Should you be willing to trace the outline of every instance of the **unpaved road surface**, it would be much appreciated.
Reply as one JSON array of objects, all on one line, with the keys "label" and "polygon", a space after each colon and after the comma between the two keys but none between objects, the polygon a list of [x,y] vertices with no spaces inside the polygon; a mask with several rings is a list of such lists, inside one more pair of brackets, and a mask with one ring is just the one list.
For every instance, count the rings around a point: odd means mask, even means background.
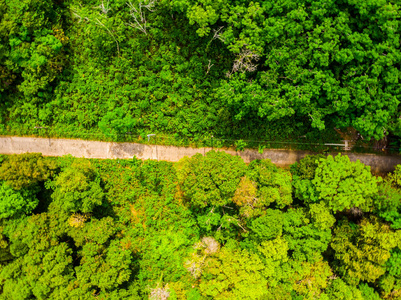
[{"label": "unpaved road surface", "polygon": [[[0,154],[19,154],[29,152],[39,152],[46,156],[61,156],[69,154],[76,157],[108,159],[128,159],[134,156],[140,159],[145,159],[163,160],[175,162],[186,156],[192,156],[198,153],[204,154],[213,148],[197,148],[139,144],[135,143],[120,143],[65,139],[55,139],[23,137],[0,136]],[[256,150],[250,149],[240,152],[230,150],[214,149],[220,151],[224,151],[230,154],[241,156],[246,163],[256,159],[264,159],[269,158],[274,163],[281,166],[286,166],[298,161],[306,155],[314,153],[306,151],[282,150],[265,150],[262,155]],[[365,164],[371,166],[372,171],[376,173],[385,173],[393,170],[397,164],[401,164],[401,156],[397,155],[383,155],[347,153],[351,161],[359,160]]]}]

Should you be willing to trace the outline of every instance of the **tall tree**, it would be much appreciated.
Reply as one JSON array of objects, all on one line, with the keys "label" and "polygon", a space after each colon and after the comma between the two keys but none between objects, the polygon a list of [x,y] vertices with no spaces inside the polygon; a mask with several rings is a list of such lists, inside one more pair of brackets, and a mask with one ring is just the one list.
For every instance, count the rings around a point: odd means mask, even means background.
[{"label": "tall tree", "polygon": [[336,271],[340,273],[347,282],[356,286],[360,281],[374,282],[386,272],[385,264],[392,254],[389,252],[399,244],[399,236],[389,228],[388,224],[384,224],[374,218],[370,220],[364,219],[359,226],[345,221],[334,230],[334,236],[330,244],[335,252],[336,264]]},{"label": "tall tree", "polygon": [[2,164],[0,167],[0,179],[4,181],[15,189],[18,190],[24,188],[29,188],[42,181],[45,181],[53,176],[56,170],[57,166],[56,162],[52,159],[43,157],[40,153],[25,153],[27,154],[13,155],[9,156]]},{"label": "tall tree", "polygon": [[55,205],[56,205],[62,210],[69,212],[77,212],[90,213],[96,205],[101,205],[104,194],[101,186],[100,185],[100,179],[97,175],[94,168],[89,161],[77,160],[70,165],[71,166],[65,168],[55,179],[55,180],[47,185],[54,190],[52,197]]},{"label": "tall tree", "polygon": [[270,205],[273,205],[281,209],[292,203],[292,189],[291,182],[292,178],[291,173],[275,166],[268,158],[264,160],[254,160],[248,165],[246,173],[249,179],[256,183],[257,189],[257,199],[254,204],[255,207],[266,207]]},{"label": "tall tree", "polygon": [[28,214],[32,212],[36,207],[40,201],[36,197],[35,192],[31,190],[24,190],[16,191],[7,184],[3,182],[0,187],[0,219],[7,218],[15,216],[17,217],[21,217],[21,214]]},{"label": "tall tree", "polygon": [[184,196],[193,206],[205,207],[209,205],[216,206],[222,206],[231,203],[235,192],[243,174],[244,174],[246,165],[240,157],[234,156],[221,152],[210,151],[204,156],[197,154],[191,158],[184,158],[178,165],[178,175]]}]

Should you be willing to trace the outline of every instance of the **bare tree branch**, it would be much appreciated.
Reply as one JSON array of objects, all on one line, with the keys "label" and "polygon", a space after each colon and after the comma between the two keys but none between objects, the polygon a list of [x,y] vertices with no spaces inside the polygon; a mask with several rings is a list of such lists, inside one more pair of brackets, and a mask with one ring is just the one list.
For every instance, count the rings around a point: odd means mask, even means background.
[{"label": "bare tree branch", "polygon": [[211,60],[209,60],[209,61],[206,74],[208,74],[211,68],[214,64],[211,64]]},{"label": "bare tree branch", "polygon": [[127,25],[139,30],[147,35],[147,22],[145,12],[143,9],[144,8],[151,12],[155,12],[155,6],[156,0],[147,0],[144,2],[140,1],[137,7],[130,1],[127,2],[127,4],[130,9],[130,14],[134,21],[134,23],[132,22],[127,23]]},{"label": "bare tree branch", "polygon": [[104,27],[112,37],[116,43],[117,47],[118,55],[120,58],[120,53],[119,44],[113,33],[101,22],[100,23],[99,19],[96,18],[95,20],[96,20],[98,24]]},{"label": "bare tree branch", "polygon": [[244,73],[247,72],[253,72],[257,70],[257,65],[253,62],[259,60],[259,55],[245,47],[241,51],[237,56],[237,57],[234,61],[232,70],[225,75],[230,78],[232,74],[238,72]]},{"label": "bare tree branch", "polygon": [[[120,58],[120,51],[119,44],[115,36],[110,29],[97,18],[96,17],[94,22],[92,18],[92,20],[87,17],[82,17],[77,10],[73,9],[71,9],[73,13],[79,20],[78,22],[81,22],[82,20],[83,19],[89,22],[91,22],[91,21],[96,24],[101,26],[101,27],[105,28],[108,33],[113,39],[116,42],[118,55]],[[106,12],[101,11],[106,14],[110,9],[109,10],[108,5],[109,1],[106,6],[105,8],[104,5],[103,0],[102,3],[100,6],[101,9],[102,7],[108,11]],[[98,8],[100,7],[96,7],[94,8]]]},{"label": "bare tree branch", "polygon": [[90,21],[89,18],[86,17],[82,17],[81,14],[80,16],[76,10],[72,9],[72,11],[75,17],[79,19],[78,23],[80,23],[82,20],[83,19],[87,21],[88,22]]},{"label": "bare tree branch", "polygon": [[104,2],[103,0],[102,1],[102,3],[98,6],[94,8],[99,8],[103,14],[107,15],[108,13],[111,9],[109,8],[109,4],[110,0],[107,0],[107,3],[105,7]]},{"label": "bare tree branch", "polygon": [[212,41],[216,39],[218,39],[222,41],[223,42],[225,42],[225,38],[223,36],[221,30],[225,27],[223,26],[219,27],[216,31],[216,29],[213,30],[214,34],[212,38]]}]

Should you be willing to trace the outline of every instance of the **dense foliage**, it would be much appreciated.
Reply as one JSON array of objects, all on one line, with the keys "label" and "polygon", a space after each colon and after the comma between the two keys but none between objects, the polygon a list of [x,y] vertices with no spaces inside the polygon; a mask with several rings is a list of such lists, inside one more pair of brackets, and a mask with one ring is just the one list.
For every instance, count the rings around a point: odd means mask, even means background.
[{"label": "dense foliage", "polygon": [[370,174],[370,169],[359,162],[350,162],[347,156],[310,156],[293,165],[290,171],[278,168],[268,160],[257,160],[247,165],[238,157],[214,151],[184,159],[177,163],[133,160],[89,160],[70,157],[46,158],[38,154],[2,156],[0,162],[0,299],[301,299],[401,299],[401,288],[400,167],[383,180]]},{"label": "dense foliage", "polygon": [[33,134],[36,126],[49,129],[37,129],[36,134],[118,139],[125,133],[144,138],[147,133],[167,134],[179,141],[185,139],[201,140],[211,136],[236,139],[294,139],[307,134],[308,139],[319,136],[318,130],[326,128],[334,133],[333,127],[354,127],[366,138],[380,138],[389,133],[401,135],[399,114],[400,40],[400,4],[393,0],[336,0],[222,1],[140,0],[0,0],[0,128],[4,133]]}]

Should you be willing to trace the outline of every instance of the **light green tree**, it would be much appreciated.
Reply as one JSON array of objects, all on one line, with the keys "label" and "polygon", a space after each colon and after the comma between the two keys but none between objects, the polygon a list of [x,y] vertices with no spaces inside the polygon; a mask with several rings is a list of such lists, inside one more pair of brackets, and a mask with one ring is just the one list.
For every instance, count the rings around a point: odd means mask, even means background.
[{"label": "light green tree", "polygon": [[208,259],[201,281],[199,288],[202,294],[206,297],[217,299],[256,299],[261,297],[266,294],[267,281],[263,275],[265,267],[260,259],[256,254],[252,254],[244,250],[241,251],[224,248],[214,257]]},{"label": "light green tree", "polygon": [[54,191],[52,195],[54,205],[58,206],[62,210],[69,212],[77,212],[90,213],[96,205],[101,205],[104,194],[101,186],[100,185],[100,180],[90,162],[77,160],[67,167],[56,177],[54,181],[48,184]]},{"label": "light green tree", "polygon": [[25,153],[27,154],[11,155],[4,161],[0,167],[0,179],[3,180],[12,187],[17,190],[24,188],[29,188],[42,181],[44,181],[52,177],[55,173],[57,166],[55,161],[49,158],[45,158],[39,153]]},{"label": "light green tree", "polygon": [[382,178],[373,176],[370,171],[370,167],[363,164],[359,161],[351,162],[348,156],[341,156],[340,154],[335,157],[329,156],[325,159],[320,160],[319,164],[315,172],[315,176],[312,182],[319,200],[324,201],[329,208],[335,212],[354,207],[358,207],[365,211],[369,211],[371,209],[373,202],[372,198],[378,193],[378,184]]},{"label": "light green tree", "polygon": [[388,225],[382,223],[375,218],[370,219],[363,219],[360,225],[356,225],[345,221],[335,229],[333,238],[330,244],[335,253],[336,262],[337,266],[335,271],[342,275],[344,279],[351,284],[356,285],[361,281],[374,282],[386,272],[385,264],[392,254],[389,252],[399,244],[399,235],[392,231]]}]

